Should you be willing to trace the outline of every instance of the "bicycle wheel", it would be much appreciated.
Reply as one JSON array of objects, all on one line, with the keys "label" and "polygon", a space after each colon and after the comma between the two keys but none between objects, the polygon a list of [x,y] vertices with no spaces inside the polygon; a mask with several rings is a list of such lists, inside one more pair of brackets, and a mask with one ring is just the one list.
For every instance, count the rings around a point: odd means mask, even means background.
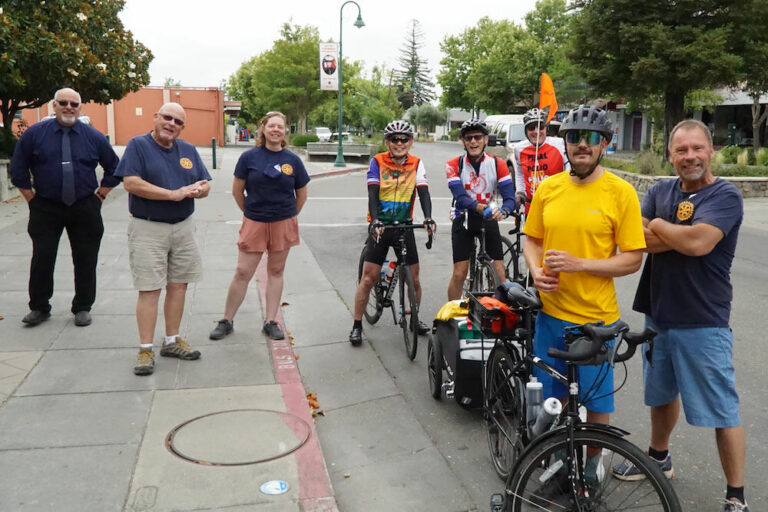
[{"label": "bicycle wheel", "polygon": [[[364,315],[369,324],[374,325],[379,319],[383,312],[383,303],[382,290],[384,287],[380,274],[370,291],[367,304],[364,311]],[[359,259],[358,276],[358,287],[363,274],[364,260],[366,249],[365,244],[364,246]]]},{"label": "bicycle wheel", "polygon": [[474,291],[487,292],[493,292],[502,282],[492,263],[488,262],[478,262],[476,269],[476,275],[474,279]]},{"label": "bicycle wheel", "polygon": [[505,278],[508,280],[513,280],[515,269],[515,260],[516,252],[512,241],[508,238],[504,236],[501,236],[503,250],[503,254],[502,258],[505,270]]},{"label": "bicycle wheel", "polygon": [[[548,510],[632,511],[676,512],[682,509],[672,486],[656,464],[638,448],[625,439],[599,430],[582,430],[574,433],[574,461],[585,461],[585,448],[589,446],[601,449],[602,461],[597,467],[597,471],[579,469],[572,485],[564,458],[568,445],[567,432],[563,429],[560,433],[533,446],[522,460],[518,469],[507,484],[506,511],[511,512]],[[645,477],[641,480],[624,481],[613,478],[609,473],[611,467],[625,459],[636,465]],[[572,488],[575,484],[576,491],[575,499]]]},{"label": "bicycle wheel", "polygon": [[441,347],[438,340],[435,339],[434,335],[430,333],[428,338],[427,355],[429,385],[431,396],[438,401],[442,398],[443,370],[443,360]]},{"label": "bicycle wheel", "polygon": [[515,374],[513,369],[519,360],[519,355],[502,346],[493,348],[487,363],[486,378],[484,390],[484,413],[487,439],[491,457],[495,471],[502,480],[506,481],[513,465],[524,448],[525,423],[524,386],[523,380]]},{"label": "bicycle wheel", "polygon": [[418,336],[418,307],[413,279],[409,265],[403,265],[401,278],[399,283],[400,289],[400,304],[401,308],[400,323],[403,333],[403,337],[407,354],[410,360],[414,360],[417,352]]}]

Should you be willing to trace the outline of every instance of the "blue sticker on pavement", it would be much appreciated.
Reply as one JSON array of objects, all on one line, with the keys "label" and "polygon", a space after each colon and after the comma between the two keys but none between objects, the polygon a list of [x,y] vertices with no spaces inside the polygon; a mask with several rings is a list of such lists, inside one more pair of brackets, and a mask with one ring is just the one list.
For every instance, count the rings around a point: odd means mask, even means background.
[{"label": "blue sticker on pavement", "polygon": [[287,492],[289,486],[287,482],[280,480],[273,480],[263,483],[260,487],[260,491],[265,494],[270,495],[278,495]]}]

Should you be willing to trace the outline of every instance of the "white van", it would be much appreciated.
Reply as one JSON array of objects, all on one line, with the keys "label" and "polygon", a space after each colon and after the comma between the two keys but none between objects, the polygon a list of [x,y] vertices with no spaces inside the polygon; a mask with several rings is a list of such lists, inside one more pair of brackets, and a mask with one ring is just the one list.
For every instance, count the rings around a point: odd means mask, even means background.
[{"label": "white van", "polygon": [[513,157],[514,149],[514,145],[518,142],[525,139],[525,131],[523,121],[523,115],[503,114],[505,115],[491,115],[485,118],[485,122],[489,130],[489,139],[487,151],[496,156],[503,159],[510,165]]}]

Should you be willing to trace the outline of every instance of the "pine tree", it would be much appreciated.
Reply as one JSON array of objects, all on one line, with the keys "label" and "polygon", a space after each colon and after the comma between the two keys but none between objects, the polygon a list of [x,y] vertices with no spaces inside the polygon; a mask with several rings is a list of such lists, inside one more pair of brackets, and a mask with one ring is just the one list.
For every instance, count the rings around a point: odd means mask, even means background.
[{"label": "pine tree", "polygon": [[397,84],[398,98],[404,109],[408,109],[412,106],[432,101],[435,97],[434,92],[434,84],[429,75],[430,71],[427,67],[427,62],[419,56],[419,52],[424,46],[423,39],[424,35],[417,20],[413,19],[410,23],[405,43],[400,50],[400,56],[398,60],[399,68],[397,72]]}]

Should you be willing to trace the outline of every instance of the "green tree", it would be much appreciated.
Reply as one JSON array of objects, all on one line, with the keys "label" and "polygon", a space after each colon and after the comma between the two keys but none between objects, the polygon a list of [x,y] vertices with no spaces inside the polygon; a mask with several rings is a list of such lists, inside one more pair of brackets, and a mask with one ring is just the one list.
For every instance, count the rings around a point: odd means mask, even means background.
[{"label": "green tree", "polygon": [[740,26],[739,32],[744,38],[744,44],[742,77],[744,89],[753,100],[752,108],[753,148],[756,154],[761,146],[760,131],[761,125],[765,124],[768,117],[768,106],[763,107],[760,103],[760,96],[768,93],[768,33],[765,29],[764,20],[768,18],[768,2],[762,1],[751,1],[742,7],[749,13],[745,17],[753,22]]},{"label": "green tree", "polygon": [[[312,26],[301,26],[284,23],[281,32],[281,38],[275,41],[271,49],[245,62],[229,79],[228,92],[230,98],[243,101],[243,110],[241,114],[247,121],[256,122],[267,112],[277,110],[285,113],[291,123],[298,123],[299,131],[305,132],[307,115],[314,108],[323,102],[329,95],[319,89],[318,64],[318,49],[319,37],[317,28]],[[350,72],[345,62],[345,82]]]},{"label": "green tree", "polygon": [[413,19],[410,22],[405,43],[401,49],[398,61],[400,67],[397,71],[397,80],[398,97],[404,109],[408,109],[413,105],[418,105],[434,100],[434,84],[429,75],[430,71],[427,67],[427,62],[419,56],[419,52],[424,46],[423,40],[424,35],[417,20]]},{"label": "green tree", "polygon": [[177,80],[172,77],[169,76],[164,79],[164,87],[181,87],[182,85],[180,80]]},{"label": "green tree", "polygon": [[133,38],[132,33],[124,28],[118,14],[124,6],[125,0],[98,1],[64,0],[34,2],[27,0],[3,0],[0,9],[0,108],[6,137],[10,135],[14,114],[22,108],[36,108],[48,102],[59,88],[70,87],[78,91],[84,101],[107,103],[111,100],[118,99],[148,83],[149,79],[148,68],[153,56],[147,48]]},{"label": "green tree", "polygon": [[[680,0],[672,2],[636,2],[628,0],[574,0],[573,5],[576,11],[571,24],[572,44],[569,54],[575,65],[579,67],[587,82],[600,92],[630,99],[641,99],[656,95],[663,96],[665,145],[672,127],[684,118],[685,98],[689,91],[733,84],[737,78],[742,62],[741,52],[743,43],[738,35],[740,23],[763,24],[764,20],[747,20],[741,10],[745,3],[732,0],[714,0],[706,2],[695,0]],[[746,0],[761,2],[765,0]]]},{"label": "green tree", "polygon": [[447,110],[438,108],[428,102],[421,105],[415,105],[410,108],[408,112],[409,121],[418,128],[422,128],[427,132],[434,132],[436,126],[443,123],[447,120],[448,114]]}]

